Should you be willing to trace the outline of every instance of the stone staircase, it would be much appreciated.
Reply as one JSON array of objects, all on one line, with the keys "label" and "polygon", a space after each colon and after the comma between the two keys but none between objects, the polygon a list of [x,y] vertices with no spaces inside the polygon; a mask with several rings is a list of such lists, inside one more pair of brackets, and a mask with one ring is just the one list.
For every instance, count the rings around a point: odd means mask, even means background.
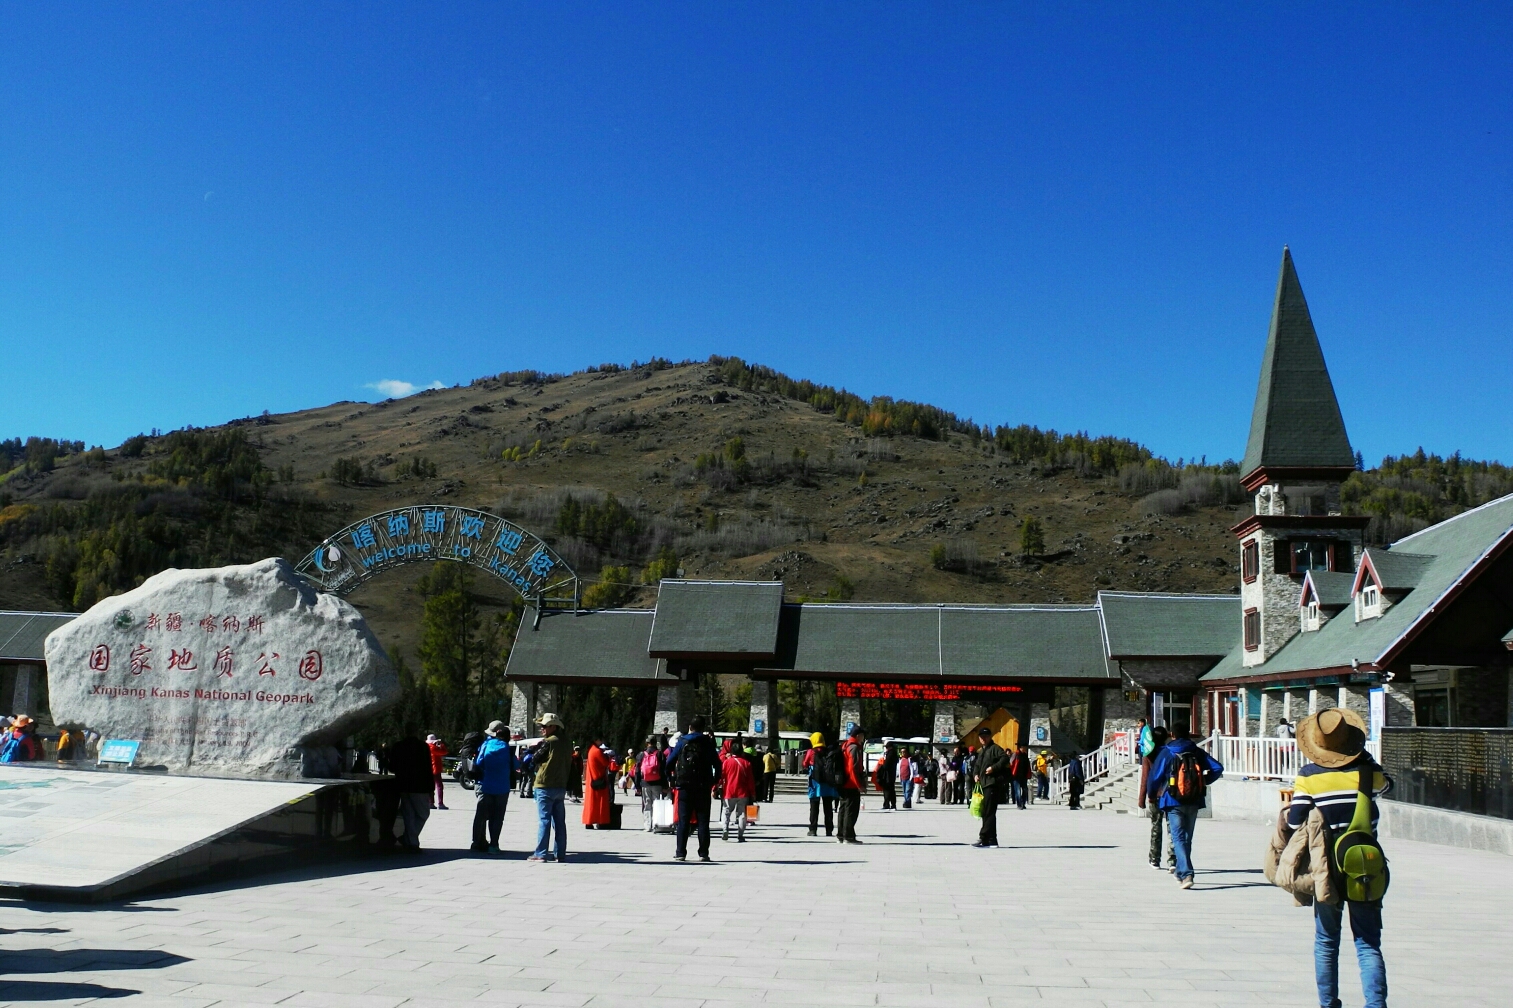
[{"label": "stone staircase", "polygon": [[1104,777],[1090,783],[1084,793],[1082,805],[1087,810],[1111,811],[1121,814],[1134,814],[1138,812],[1137,803],[1138,797],[1139,765],[1129,765],[1117,769]]}]

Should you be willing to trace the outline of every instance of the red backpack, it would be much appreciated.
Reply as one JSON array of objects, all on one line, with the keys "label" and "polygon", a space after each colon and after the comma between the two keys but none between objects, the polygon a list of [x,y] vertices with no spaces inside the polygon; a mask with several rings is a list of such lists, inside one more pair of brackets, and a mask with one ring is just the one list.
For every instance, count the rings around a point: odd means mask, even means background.
[{"label": "red backpack", "polygon": [[653,751],[647,751],[641,758],[639,766],[643,782],[654,783],[660,782],[662,778],[662,762],[659,754]]}]

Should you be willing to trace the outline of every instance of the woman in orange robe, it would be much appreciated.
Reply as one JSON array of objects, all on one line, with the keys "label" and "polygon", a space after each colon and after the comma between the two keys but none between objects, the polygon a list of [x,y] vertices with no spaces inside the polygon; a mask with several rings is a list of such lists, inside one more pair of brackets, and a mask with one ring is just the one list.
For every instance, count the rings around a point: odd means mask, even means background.
[{"label": "woman in orange robe", "polygon": [[609,807],[612,801],[612,782],[609,761],[600,743],[596,741],[588,747],[584,763],[585,768],[584,777],[582,822],[586,827],[607,826],[610,821]]}]

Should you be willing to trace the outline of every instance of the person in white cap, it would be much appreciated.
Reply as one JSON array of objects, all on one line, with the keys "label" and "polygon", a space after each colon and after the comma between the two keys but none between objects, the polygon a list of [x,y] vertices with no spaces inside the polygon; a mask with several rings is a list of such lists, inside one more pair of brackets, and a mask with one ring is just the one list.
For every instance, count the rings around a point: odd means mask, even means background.
[{"label": "person in white cap", "polygon": [[433,787],[435,792],[431,807],[436,809],[447,810],[444,800],[444,788],[445,760],[448,750],[444,742],[436,734],[429,734],[425,741],[430,754]]},{"label": "person in white cap", "polygon": [[[544,713],[537,719],[543,738],[532,750],[535,769],[535,790],[539,820],[536,849],[527,861],[565,861],[567,852],[565,806],[567,787],[571,773],[571,745],[563,734],[563,723],[555,713]],[[555,858],[548,850],[555,829]]]}]

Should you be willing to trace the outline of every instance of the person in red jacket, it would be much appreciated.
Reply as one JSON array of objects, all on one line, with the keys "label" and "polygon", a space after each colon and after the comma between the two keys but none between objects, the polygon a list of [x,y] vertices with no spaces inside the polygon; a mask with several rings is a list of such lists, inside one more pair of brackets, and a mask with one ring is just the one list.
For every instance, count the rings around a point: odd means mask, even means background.
[{"label": "person in red jacket", "polygon": [[426,740],[430,755],[433,783],[435,791],[434,800],[430,807],[436,809],[446,810],[447,806],[444,803],[443,785],[445,768],[444,759],[448,753],[448,749],[439,737],[434,734],[429,734]]},{"label": "person in red jacket", "polygon": [[841,748],[841,778],[839,788],[837,834],[838,841],[842,843],[859,844],[855,831],[861,803],[861,794],[865,787],[867,776],[864,760],[864,735],[861,726],[855,726]]},{"label": "person in red jacket", "polygon": [[581,820],[586,828],[604,828],[610,825],[612,814],[610,810],[613,800],[611,763],[599,739],[595,739],[588,747],[584,761],[584,798]]},{"label": "person in red jacket", "polygon": [[735,751],[724,755],[722,759],[723,828],[722,840],[728,841],[732,817],[737,821],[738,842],[745,842],[746,808],[755,798],[755,775],[753,765],[745,753]]}]

